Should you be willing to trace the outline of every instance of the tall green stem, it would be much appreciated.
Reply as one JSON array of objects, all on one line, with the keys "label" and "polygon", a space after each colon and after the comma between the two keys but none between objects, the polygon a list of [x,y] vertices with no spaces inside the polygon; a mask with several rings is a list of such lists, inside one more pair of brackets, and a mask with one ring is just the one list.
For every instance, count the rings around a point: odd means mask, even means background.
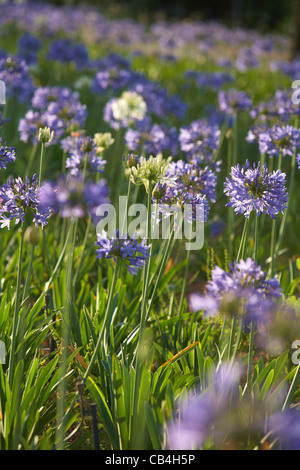
[{"label": "tall green stem", "polygon": [[12,386],[14,375],[15,365],[16,345],[18,333],[19,319],[20,304],[21,294],[21,288],[22,266],[22,260],[24,241],[25,228],[25,224],[23,221],[22,225],[19,248],[18,267],[17,277],[16,294],[14,313],[12,332],[12,336],[10,352],[9,361],[9,366],[8,375],[9,385]]},{"label": "tall green stem", "polygon": [[249,218],[245,218],[244,226],[242,235],[238,252],[236,259],[236,261],[240,261],[240,259],[244,259],[245,247],[247,237],[248,233],[249,225]]},{"label": "tall green stem", "polygon": [[256,263],[258,260],[258,253],[259,235],[259,218],[256,214],[255,219],[255,228],[254,245],[254,259]]},{"label": "tall green stem", "polygon": [[250,334],[249,349],[248,357],[247,376],[247,381],[244,391],[244,394],[249,387],[251,382],[252,372],[253,355],[254,345],[255,324],[255,323],[254,319],[253,321],[252,319],[251,326]]},{"label": "tall green stem", "polygon": [[151,241],[151,211],[152,189],[152,185],[149,181],[148,196],[148,201],[147,208],[148,212],[147,231],[147,242],[148,246],[151,242],[149,257],[148,261],[144,268],[144,276],[142,300],[141,317],[141,322],[140,337],[143,335],[147,319],[147,306],[149,282],[153,249]]},{"label": "tall green stem", "polygon": [[[271,265],[269,270],[269,274],[270,274],[272,278],[274,276],[275,266],[275,262],[277,258],[278,254],[278,250],[276,250],[275,242],[276,236],[276,230],[277,220],[276,218],[272,220],[271,244],[271,253],[270,251]],[[279,155],[278,162],[278,169],[281,169],[282,161],[282,153],[281,150]]]},{"label": "tall green stem", "polygon": [[288,211],[290,207],[290,202],[293,191],[295,177],[296,161],[296,150],[293,155],[292,160],[291,174],[288,192],[289,199],[288,202],[288,206],[284,213],[281,223],[279,231],[278,239],[275,250],[275,256],[277,257],[285,232],[287,219]]},{"label": "tall green stem", "polygon": [[64,447],[65,421],[65,401],[66,379],[68,351],[68,347],[70,340],[70,323],[72,303],[73,297],[72,293],[73,289],[72,282],[72,277],[73,263],[75,239],[74,232],[75,234],[76,221],[72,220],[70,222],[70,230],[71,236],[70,236],[68,248],[66,252],[66,273],[65,296],[64,306],[62,320],[62,344],[61,359],[59,368],[60,374],[60,383],[58,389],[57,412],[57,419],[58,423],[57,432],[57,448],[62,451]]},{"label": "tall green stem", "polygon": [[183,304],[185,296],[187,284],[189,268],[190,262],[191,252],[190,248],[188,248],[187,253],[186,263],[185,272],[181,293],[178,312],[179,316],[181,316],[182,312]]},{"label": "tall green stem", "polygon": [[118,279],[120,268],[120,262],[118,259],[114,270],[113,275],[108,297],[108,301],[102,326],[97,342],[95,346],[93,354],[84,375],[84,381],[88,377],[93,366],[95,362],[99,352],[99,348],[103,339],[105,332],[109,324],[111,319],[113,303],[116,284]]},{"label": "tall green stem", "polygon": [[39,176],[39,186],[41,186],[42,178],[43,164],[45,152],[45,144],[43,141],[41,144],[41,152],[40,159]]}]

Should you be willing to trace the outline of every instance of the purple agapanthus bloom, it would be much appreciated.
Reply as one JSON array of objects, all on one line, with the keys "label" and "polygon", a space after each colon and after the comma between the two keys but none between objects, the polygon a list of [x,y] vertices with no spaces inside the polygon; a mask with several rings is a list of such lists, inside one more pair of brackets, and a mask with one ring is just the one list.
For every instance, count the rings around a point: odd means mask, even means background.
[{"label": "purple agapanthus bloom", "polygon": [[[186,188],[183,188],[180,184],[172,186],[166,184],[158,183],[153,190],[153,203],[157,204],[157,216],[162,215],[163,218],[166,218],[173,214],[175,215],[182,214],[182,210],[184,210],[184,216],[188,223],[191,223],[196,220],[203,223],[208,220],[209,212],[210,209],[206,195],[200,193],[196,193]],[[161,219],[158,217],[157,222]],[[154,216],[155,210],[153,214]]]},{"label": "purple agapanthus bloom", "polygon": [[238,70],[242,72],[246,72],[249,68],[256,68],[259,66],[259,62],[253,49],[249,48],[241,48],[239,52],[238,57],[236,61],[236,66]]},{"label": "purple agapanthus bloom", "polygon": [[129,69],[123,69],[118,66],[114,66],[107,69],[99,70],[96,74],[92,80],[91,85],[91,92],[98,94],[102,94],[111,89],[115,93],[123,89],[127,88],[127,89],[131,88],[136,81],[142,79],[140,74]]},{"label": "purple agapanthus bloom", "polygon": [[219,105],[220,110],[228,114],[233,114],[240,111],[246,111],[250,109],[252,105],[251,99],[245,92],[233,89],[228,90],[224,91],[223,90],[218,93]]},{"label": "purple agapanthus bloom", "polygon": [[30,140],[34,143],[38,143],[38,132],[39,128],[49,127],[54,133],[54,137],[50,144],[57,144],[63,136],[75,130],[83,128],[87,115],[86,106],[81,104],[79,100],[79,94],[68,88],[60,87],[44,87],[36,89],[31,102],[32,108],[28,110],[24,118],[20,119],[19,126],[20,138],[24,143]]},{"label": "purple agapanthus bloom", "polygon": [[250,112],[250,116],[255,119],[259,122],[267,123],[271,126],[276,123],[288,123],[292,117],[300,114],[300,109],[298,105],[293,103],[291,96],[287,91],[277,90],[273,99],[267,102],[263,102],[252,108]]},{"label": "purple agapanthus bloom", "polygon": [[189,300],[190,308],[194,311],[199,311],[203,310],[206,316],[218,316],[219,314],[240,315],[243,320],[243,326],[246,327],[251,321],[255,321],[260,324],[265,324],[269,322],[276,305],[276,299],[282,298],[282,290],[279,282],[277,278],[267,279],[266,274],[257,263],[250,258],[245,261],[243,260],[230,264],[228,272],[217,266],[212,270],[211,279],[207,284],[206,291],[204,295],[196,293],[192,294]]},{"label": "purple agapanthus bloom", "polygon": [[181,211],[184,209],[184,215],[189,222],[196,220],[200,221],[204,223],[208,220],[209,210],[210,210],[208,201],[215,202],[216,198],[216,175],[212,170],[207,167],[204,168],[181,161],[175,162],[171,162],[168,167],[166,174],[166,178],[174,183],[170,184],[166,183],[158,183],[153,190],[153,201],[159,205],[159,212],[166,217]]},{"label": "purple agapanthus bloom", "polygon": [[67,38],[59,39],[53,41],[50,45],[47,57],[48,60],[58,61],[62,63],[74,62],[77,68],[81,69],[89,67],[90,63],[89,53],[87,47],[83,44],[79,44]]},{"label": "purple agapanthus bloom", "polygon": [[[191,450],[202,449],[206,440],[210,438],[222,442],[227,433],[231,431],[230,424],[226,418],[238,404],[239,393],[238,393],[241,370],[237,364],[232,364],[222,363],[218,370],[210,375],[208,379],[210,383],[199,395],[191,396],[187,403],[181,402],[179,419],[169,424],[167,428],[168,433],[169,449],[174,450]],[[219,423],[223,423],[221,428]]]},{"label": "purple agapanthus bloom", "polygon": [[113,258],[114,260],[121,259],[131,275],[136,275],[139,269],[144,267],[149,256],[149,252],[150,246],[146,245],[146,240],[144,239],[140,242],[138,242],[137,238],[131,238],[127,233],[127,237],[120,237],[120,231],[116,230],[113,237],[109,237],[105,231],[101,233],[97,233],[96,250],[96,256],[98,259],[109,258]]},{"label": "purple agapanthus bloom", "polygon": [[266,274],[256,262],[248,257],[246,261],[241,260],[230,265],[230,272],[226,272],[221,268],[217,266],[212,270],[212,278],[207,285],[207,291],[216,295],[220,295],[223,293],[233,290],[238,290],[241,288],[255,288],[257,292],[266,296],[277,297],[281,297],[281,287],[279,281],[275,278],[269,280],[266,278]]},{"label": "purple agapanthus bloom", "polygon": [[6,169],[8,164],[14,162],[16,159],[15,149],[12,147],[7,147],[7,145],[2,143],[2,138],[0,138],[0,170],[2,169]]},{"label": "purple agapanthus bloom", "polygon": [[41,207],[50,210],[55,213],[59,213],[62,218],[81,218],[90,214],[95,225],[98,223],[97,213],[97,209],[100,205],[109,203],[109,189],[105,180],[103,178],[96,183],[90,181],[84,182],[81,174],[76,176],[60,177],[56,183],[52,182],[46,182],[42,184],[39,194]]},{"label": "purple agapanthus bloom", "polygon": [[9,56],[0,58],[0,80],[4,82],[6,86],[6,91],[8,96],[16,96],[21,103],[25,103],[29,101],[33,93],[34,89],[33,81],[29,71],[29,69],[24,59],[16,56]]},{"label": "purple agapanthus bloom", "polygon": [[21,37],[18,42],[18,46],[19,46],[17,55],[25,60],[26,64],[29,66],[36,65],[38,58],[38,53],[42,45],[41,40],[37,37],[30,34],[26,31]]},{"label": "purple agapanthus bloom", "polygon": [[216,202],[216,189],[217,177],[216,173],[207,166],[203,168],[193,164],[184,162],[183,160],[178,160],[180,161],[170,163],[167,172],[167,176],[176,177],[176,190],[189,191],[195,194],[203,194],[212,202]]},{"label": "purple agapanthus bloom", "polygon": [[219,90],[224,84],[229,83],[234,81],[234,77],[230,74],[225,72],[212,72],[208,73],[191,71],[187,71],[185,75],[187,78],[191,78],[195,80],[196,84],[199,89],[207,88],[211,88],[214,90]]},{"label": "purple agapanthus bloom", "polygon": [[296,150],[297,154],[300,150],[300,131],[296,128],[290,125],[280,126],[275,124],[272,128],[258,134],[258,139],[259,149],[261,154],[266,154],[270,157],[278,156],[281,154],[283,157],[288,156],[292,157]]},{"label": "purple agapanthus bloom", "polygon": [[178,151],[178,136],[177,129],[174,127],[169,128],[163,124],[155,124],[144,126],[144,128],[140,126],[136,129],[127,129],[125,136],[125,141],[126,145],[130,151],[135,152],[142,148],[144,153],[151,155],[155,155],[169,151],[172,156],[176,155]]},{"label": "purple agapanthus bloom", "polygon": [[244,214],[246,218],[249,218],[251,212],[255,210],[258,217],[262,213],[267,214],[274,219],[279,212],[283,213],[287,206],[288,199],[286,185],[286,175],[279,170],[269,173],[266,163],[262,169],[260,162],[252,168],[248,160],[242,168],[239,164],[231,169],[230,177],[226,178],[224,193],[230,198],[230,202],[226,205],[233,208],[237,214]]},{"label": "purple agapanthus bloom", "polygon": [[10,230],[10,225],[13,219],[17,225],[20,221],[24,222],[27,215],[31,216],[37,226],[40,225],[44,228],[51,214],[50,208],[41,207],[38,191],[38,179],[36,175],[34,175],[31,181],[27,176],[25,182],[19,177],[15,179],[10,179],[7,183],[0,187],[0,220],[1,228],[6,227]]},{"label": "purple agapanthus bloom", "polygon": [[179,95],[169,94],[167,89],[157,82],[151,81],[145,77],[137,81],[134,85],[130,87],[130,91],[134,91],[143,97],[147,105],[147,108],[150,114],[163,120],[167,116],[174,116],[179,119],[183,119],[186,113],[188,107],[187,103],[183,102]]},{"label": "purple agapanthus bloom", "polygon": [[189,126],[184,126],[180,128],[179,139],[181,150],[186,153],[188,161],[199,163],[199,164],[212,162],[212,158],[219,145],[221,132],[219,126],[209,123],[207,120],[201,119],[192,122]]},{"label": "purple agapanthus bloom", "polygon": [[296,408],[292,408],[281,412],[279,412],[271,416],[269,424],[269,429],[275,437],[279,438],[279,445],[282,450],[292,450],[290,451],[300,450],[300,410]]},{"label": "purple agapanthus bloom", "polygon": [[69,155],[66,159],[66,167],[71,175],[74,176],[78,175],[84,168],[86,164],[86,170],[88,174],[99,173],[103,173],[106,162],[102,157],[102,156],[98,154],[97,145],[95,141],[92,137],[87,137],[83,135],[76,137],[68,137],[61,142],[61,146],[67,153]]}]

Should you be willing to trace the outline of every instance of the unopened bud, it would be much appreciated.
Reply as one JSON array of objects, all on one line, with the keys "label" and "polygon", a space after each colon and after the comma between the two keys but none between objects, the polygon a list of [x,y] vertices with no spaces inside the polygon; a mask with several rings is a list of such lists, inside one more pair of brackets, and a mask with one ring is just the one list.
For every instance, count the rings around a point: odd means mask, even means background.
[{"label": "unopened bud", "polygon": [[44,127],[46,128],[40,128],[39,130],[38,139],[40,143],[49,143],[53,140],[54,136],[54,131],[50,131],[52,130],[48,127]]},{"label": "unopened bud", "polygon": [[27,244],[36,245],[39,243],[40,237],[40,229],[36,227],[28,227],[25,232],[24,239]]}]

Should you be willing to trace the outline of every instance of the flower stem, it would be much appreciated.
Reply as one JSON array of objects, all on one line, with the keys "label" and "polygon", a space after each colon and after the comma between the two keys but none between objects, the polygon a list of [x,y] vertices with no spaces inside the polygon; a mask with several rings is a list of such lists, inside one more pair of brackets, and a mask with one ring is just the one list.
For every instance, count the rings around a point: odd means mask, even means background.
[{"label": "flower stem", "polygon": [[22,260],[24,241],[25,228],[25,224],[23,221],[22,225],[20,241],[19,247],[18,268],[17,276],[16,295],[14,314],[13,320],[12,335],[11,346],[9,360],[9,365],[8,376],[9,384],[11,387],[13,382],[14,376],[15,362],[16,348],[16,343],[18,334],[19,320],[20,303],[21,293],[21,287],[22,265]]},{"label": "flower stem", "polygon": [[41,144],[41,152],[40,159],[39,176],[39,186],[41,186],[42,177],[43,165],[44,158],[45,152],[45,144],[43,141]]},{"label": "flower stem", "polygon": [[255,327],[255,322],[256,321],[252,320],[251,325],[250,335],[249,348],[248,358],[247,375],[247,382],[245,386],[243,394],[247,390],[250,385],[251,381],[252,372],[253,352],[254,341]]},{"label": "flower stem", "polygon": [[254,246],[254,261],[257,262],[258,260],[258,252],[259,234],[259,218],[256,214],[255,221],[255,225]]},{"label": "flower stem", "polygon": [[183,304],[186,290],[187,284],[190,261],[191,252],[190,248],[190,246],[187,251],[187,255],[185,273],[182,287],[180,300],[178,313],[180,317],[182,313]]},{"label": "flower stem", "polygon": [[72,290],[73,292],[72,283],[73,259],[74,253],[75,238],[74,233],[75,233],[76,221],[71,220],[69,229],[71,235],[69,241],[68,248],[66,252],[66,274],[64,307],[62,319],[62,332],[61,336],[62,340],[62,346],[59,370],[60,376],[60,381],[58,390],[57,407],[57,419],[58,423],[57,432],[57,448],[61,450],[64,448],[65,417],[65,403],[66,381],[67,364],[68,354],[68,347],[70,340],[70,325],[72,302],[73,299]]},{"label": "flower stem", "polygon": [[246,240],[248,234],[249,224],[249,218],[245,218],[244,226],[241,240],[238,252],[236,259],[236,261],[241,261],[239,260],[244,259],[245,248]]},{"label": "flower stem", "polygon": [[119,276],[120,266],[120,262],[117,260],[113,275],[108,297],[108,301],[103,322],[101,330],[90,361],[84,375],[84,381],[88,377],[98,355],[100,345],[103,339],[106,329],[109,324],[111,319],[113,302],[115,289],[117,281]]},{"label": "flower stem", "polygon": [[290,205],[290,201],[293,190],[295,177],[296,161],[296,150],[293,155],[292,160],[291,174],[288,192],[289,197],[288,206],[284,213],[281,223],[279,231],[278,239],[275,250],[275,256],[277,257],[284,235],[286,227],[287,218],[288,212]]},{"label": "flower stem", "polygon": [[151,243],[149,254],[149,258],[144,268],[144,276],[142,298],[141,314],[140,327],[139,338],[137,351],[138,351],[143,337],[146,325],[147,319],[147,305],[149,284],[149,280],[150,276],[152,259],[153,249],[153,245],[151,242],[151,212],[152,190],[152,184],[149,180],[148,195],[148,201],[147,208],[148,212],[147,231],[147,242],[148,246]]},{"label": "flower stem", "polygon": [[22,303],[25,300],[29,291],[31,276],[33,263],[34,257],[35,245],[31,244],[29,250],[29,263],[28,263],[26,279],[24,289],[22,299]]}]

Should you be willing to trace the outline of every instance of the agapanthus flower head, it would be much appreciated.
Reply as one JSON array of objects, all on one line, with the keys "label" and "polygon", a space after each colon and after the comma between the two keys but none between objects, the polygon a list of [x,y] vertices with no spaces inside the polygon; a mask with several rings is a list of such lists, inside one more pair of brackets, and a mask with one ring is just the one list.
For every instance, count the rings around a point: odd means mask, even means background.
[{"label": "agapanthus flower head", "polygon": [[189,191],[194,194],[200,194],[204,195],[212,202],[216,202],[216,189],[217,177],[216,173],[207,166],[202,168],[198,165],[187,163],[182,160],[175,162],[171,161],[167,171],[167,176],[176,178],[176,187],[178,191]]},{"label": "agapanthus flower head", "polygon": [[37,62],[37,56],[40,49],[42,45],[41,41],[38,37],[34,36],[27,32],[25,32],[20,38],[18,42],[18,51],[17,55],[25,60],[26,64],[29,66],[35,65]]},{"label": "agapanthus flower head", "polygon": [[34,89],[33,81],[29,71],[29,69],[24,59],[16,56],[9,56],[0,58],[0,80],[4,82],[6,86],[6,92],[8,96],[16,96],[21,103],[25,103],[29,101],[33,93]]},{"label": "agapanthus flower head", "polygon": [[104,120],[110,124],[112,128],[117,130],[122,127],[125,128],[133,126],[137,123],[142,122],[146,117],[147,110],[147,106],[142,96],[137,93],[133,91],[124,91],[119,98],[114,98],[107,103],[105,107],[104,114]]},{"label": "agapanthus flower head", "polygon": [[195,80],[197,87],[202,90],[204,88],[211,88],[214,90],[219,90],[224,84],[229,83],[234,81],[234,77],[230,74],[226,72],[201,72],[189,71],[185,74],[187,78],[191,78]]},{"label": "agapanthus flower head", "polygon": [[174,176],[170,177],[167,175],[167,171],[172,158],[164,159],[162,155],[160,154],[156,156],[152,156],[152,155],[148,158],[140,157],[138,163],[130,168],[131,172],[131,179],[134,184],[144,184],[144,185],[148,193],[149,183],[150,183],[152,187],[159,183],[167,183],[171,186],[172,184],[173,186],[176,179]]},{"label": "agapanthus flower head", "polygon": [[280,412],[274,413],[271,417],[269,423],[268,430],[272,432],[272,436],[279,438],[279,447],[283,450],[288,450],[293,451],[300,450],[300,410],[295,407]]},{"label": "agapanthus flower head", "polygon": [[230,177],[226,178],[224,193],[230,198],[230,202],[226,205],[233,208],[237,214],[244,214],[246,218],[249,218],[251,212],[254,210],[258,216],[262,213],[267,214],[274,219],[279,212],[283,213],[287,206],[288,199],[286,185],[286,174],[278,170],[270,173],[266,164],[262,167],[260,161],[257,166],[254,163],[252,169],[248,159],[242,167],[239,164],[231,169]]},{"label": "agapanthus flower head", "polygon": [[[266,296],[277,297],[281,297],[281,287],[277,278],[269,279],[266,278],[266,274],[256,262],[250,258],[247,258],[246,261],[242,260],[229,265],[230,271],[228,272],[217,266],[212,270],[211,279],[207,285],[207,291],[219,295],[225,292],[242,288],[256,288],[256,290]],[[268,287],[269,285],[273,285],[272,292]]]},{"label": "agapanthus flower head", "polygon": [[259,133],[258,138],[259,150],[261,154],[266,154],[270,157],[278,156],[281,154],[283,157],[288,156],[292,157],[294,153],[300,151],[300,131],[296,128],[290,125],[278,126],[280,125],[276,125],[271,128]]},{"label": "agapanthus flower head", "polygon": [[146,240],[144,239],[139,243],[137,237],[130,237],[127,233],[126,236],[121,236],[119,230],[115,230],[113,237],[108,237],[108,234],[104,231],[101,233],[97,233],[96,250],[96,257],[99,259],[108,258],[112,258],[116,261],[118,259],[122,260],[131,275],[136,275],[139,269],[144,267],[149,256],[149,252],[150,246],[146,245]]},{"label": "agapanthus flower head", "polygon": [[1,137],[0,140],[0,170],[2,169],[6,169],[8,164],[12,163],[16,160],[16,156],[15,149],[12,147],[8,147],[5,142],[3,145],[3,141]]},{"label": "agapanthus flower head", "polygon": [[211,279],[206,286],[206,294],[202,294],[194,293],[190,299],[190,308],[195,311],[199,311],[203,310],[205,315],[210,316],[216,316],[223,314],[230,317],[238,315],[243,319],[244,326],[247,326],[253,320],[261,324],[265,324],[269,322],[277,306],[277,299],[282,298],[282,290],[279,282],[277,278],[268,279],[266,274],[258,264],[250,258],[229,264],[229,272],[217,266],[211,271]]},{"label": "agapanthus flower head", "polygon": [[6,226],[9,230],[11,222],[13,219],[16,225],[20,222],[24,222],[27,216],[33,219],[36,225],[45,226],[51,214],[50,208],[44,207],[41,206],[38,191],[39,190],[38,179],[36,175],[34,175],[31,181],[27,176],[24,182],[20,177],[13,179],[12,177],[7,183],[0,187],[0,218],[1,228]]},{"label": "agapanthus flower head", "polygon": [[152,216],[157,224],[162,219],[168,218],[174,214],[176,221],[178,216],[180,221],[183,215],[185,219],[190,225],[194,221],[198,221],[204,223],[208,220],[209,212],[210,209],[206,195],[200,193],[194,192],[182,187],[175,182],[170,185],[167,183],[158,183],[154,188],[152,194],[152,200],[155,205]]},{"label": "agapanthus flower head", "polygon": [[144,126],[140,126],[136,129],[127,129],[125,136],[125,141],[126,145],[131,152],[136,152],[142,149],[142,151],[149,155],[156,155],[167,151],[172,155],[176,155],[178,151],[178,136],[176,128],[174,127],[169,128],[162,124],[153,124],[147,123],[150,125]]},{"label": "agapanthus flower head", "polygon": [[87,114],[86,106],[81,104],[79,100],[79,94],[68,88],[60,87],[45,87],[43,88],[37,88],[34,93],[31,103],[32,108],[28,110],[24,118],[20,119],[19,126],[20,137],[22,141],[27,142],[30,140],[34,143],[38,143],[38,129],[48,127],[54,132],[54,137],[51,143],[56,145],[62,137],[69,134],[73,131],[83,129]]},{"label": "agapanthus flower head", "polygon": [[184,126],[180,128],[179,141],[181,150],[186,153],[188,160],[199,164],[206,163],[213,163],[212,160],[213,155],[219,147],[221,132],[219,126],[211,123],[203,118],[192,122],[189,126]]},{"label": "agapanthus flower head", "polygon": [[[169,448],[173,450],[191,450],[202,449],[205,443],[208,439],[212,439],[216,445],[222,445],[222,441],[229,432],[239,431],[236,429],[232,428],[232,417],[229,421],[228,417],[234,415],[233,411],[239,405],[238,394],[241,370],[237,363],[230,364],[226,363],[222,363],[216,372],[214,369],[208,378],[209,384],[200,394],[189,397],[188,401],[181,400],[178,420],[173,422],[168,425]],[[234,423],[235,427],[239,423]]]},{"label": "agapanthus flower head", "polygon": [[115,93],[116,93],[123,89],[129,89],[137,80],[141,80],[141,75],[127,68],[126,69],[122,68],[118,65],[115,65],[98,71],[92,80],[90,86],[92,92],[98,94],[102,94],[111,89]]},{"label": "agapanthus flower head", "polygon": [[88,174],[99,173],[103,173],[106,162],[102,157],[99,147],[94,137],[88,137],[84,135],[73,136],[75,135],[68,137],[61,142],[62,147],[68,156],[66,159],[66,167],[71,176],[77,176],[85,169]]},{"label": "agapanthus flower head", "polygon": [[256,68],[259,66],[259,62],[253,49],[246,47],[248,48],[244,48],[240,49],[236,62],[236,65],[237,69],[241,72],[245,72],[250,68]]},{"label": "agapanthus flower head", "polygon": [[38,139],[40,143],[49,143],[53,140],[54,136],[54,131],[51,131],[51,129],[49,127],[39,128]]},{"label": "agapanthus flower head", "polygon": [[75,176],[61,176],[56,183],[47,181],[42,184],[39,193],[40,203],[41,207],[58,214],[63,218],[69,218],[73,219],[91,215],[93,221],[95,225],[100,221],[97,215],[97,209],[100,205],[109,203],[109,189],[106,180],[102,179],[96,183],[89,181],[84,181],[81,173]]},{"label": "agapanthus flower head", "polygon": [[109,132],[104,132],[106,133],[98,133],[94,134],[94,140],[96,144],[97,150],[97,154],[101,154],[103,151],[108,149],[115,141],[115,140]]},{"label": "agapanthus flower head", "polygon": [[294,103],[289,93],[285,91],[277,90],[273,99],[266,102],[261,102],[256,106],[252,108],[249,115],[259,123],[267,123],[270,127],[276,124],[282,126],[282,122],[287,125],[291,118],[300,114],[300,110],[298,105]]},{"label": "agapanthus flower head", "polygon": [[64,38],[62,39],[58,39],[53,41],[50,45],[47,57],[48,60],[58,61],[62,63],[66,63],[71,62],[75,63],[77,68],[81,69],[89,67],[90,63],[89,55],[87,47],[83,44],[76,43],[72,40],[68,38]]},{"label": "agapanthus flower head", "polygon": [[232,89],[224,91],[223,90],[218,93],[219,105],[220,110],[228,114],[233,114],[240,111],[246,111],[250,109],[252,105],[251,99],[245,92],[238,90]]},{"label": "agapanthus flower head", "polygon": [[188,105],[182,101],[182,99],[177,95],[170,95],[167,89],[157,82],[151,81],[144,76],[140,79],[136,81],[134,85],[130,87],[130,90],[137,93],[142,96],[147,106],[148,114],[152,115],[161,119],[165,119],[168,115],[177,117],[179,119],[183,119],[185,115]]}]

